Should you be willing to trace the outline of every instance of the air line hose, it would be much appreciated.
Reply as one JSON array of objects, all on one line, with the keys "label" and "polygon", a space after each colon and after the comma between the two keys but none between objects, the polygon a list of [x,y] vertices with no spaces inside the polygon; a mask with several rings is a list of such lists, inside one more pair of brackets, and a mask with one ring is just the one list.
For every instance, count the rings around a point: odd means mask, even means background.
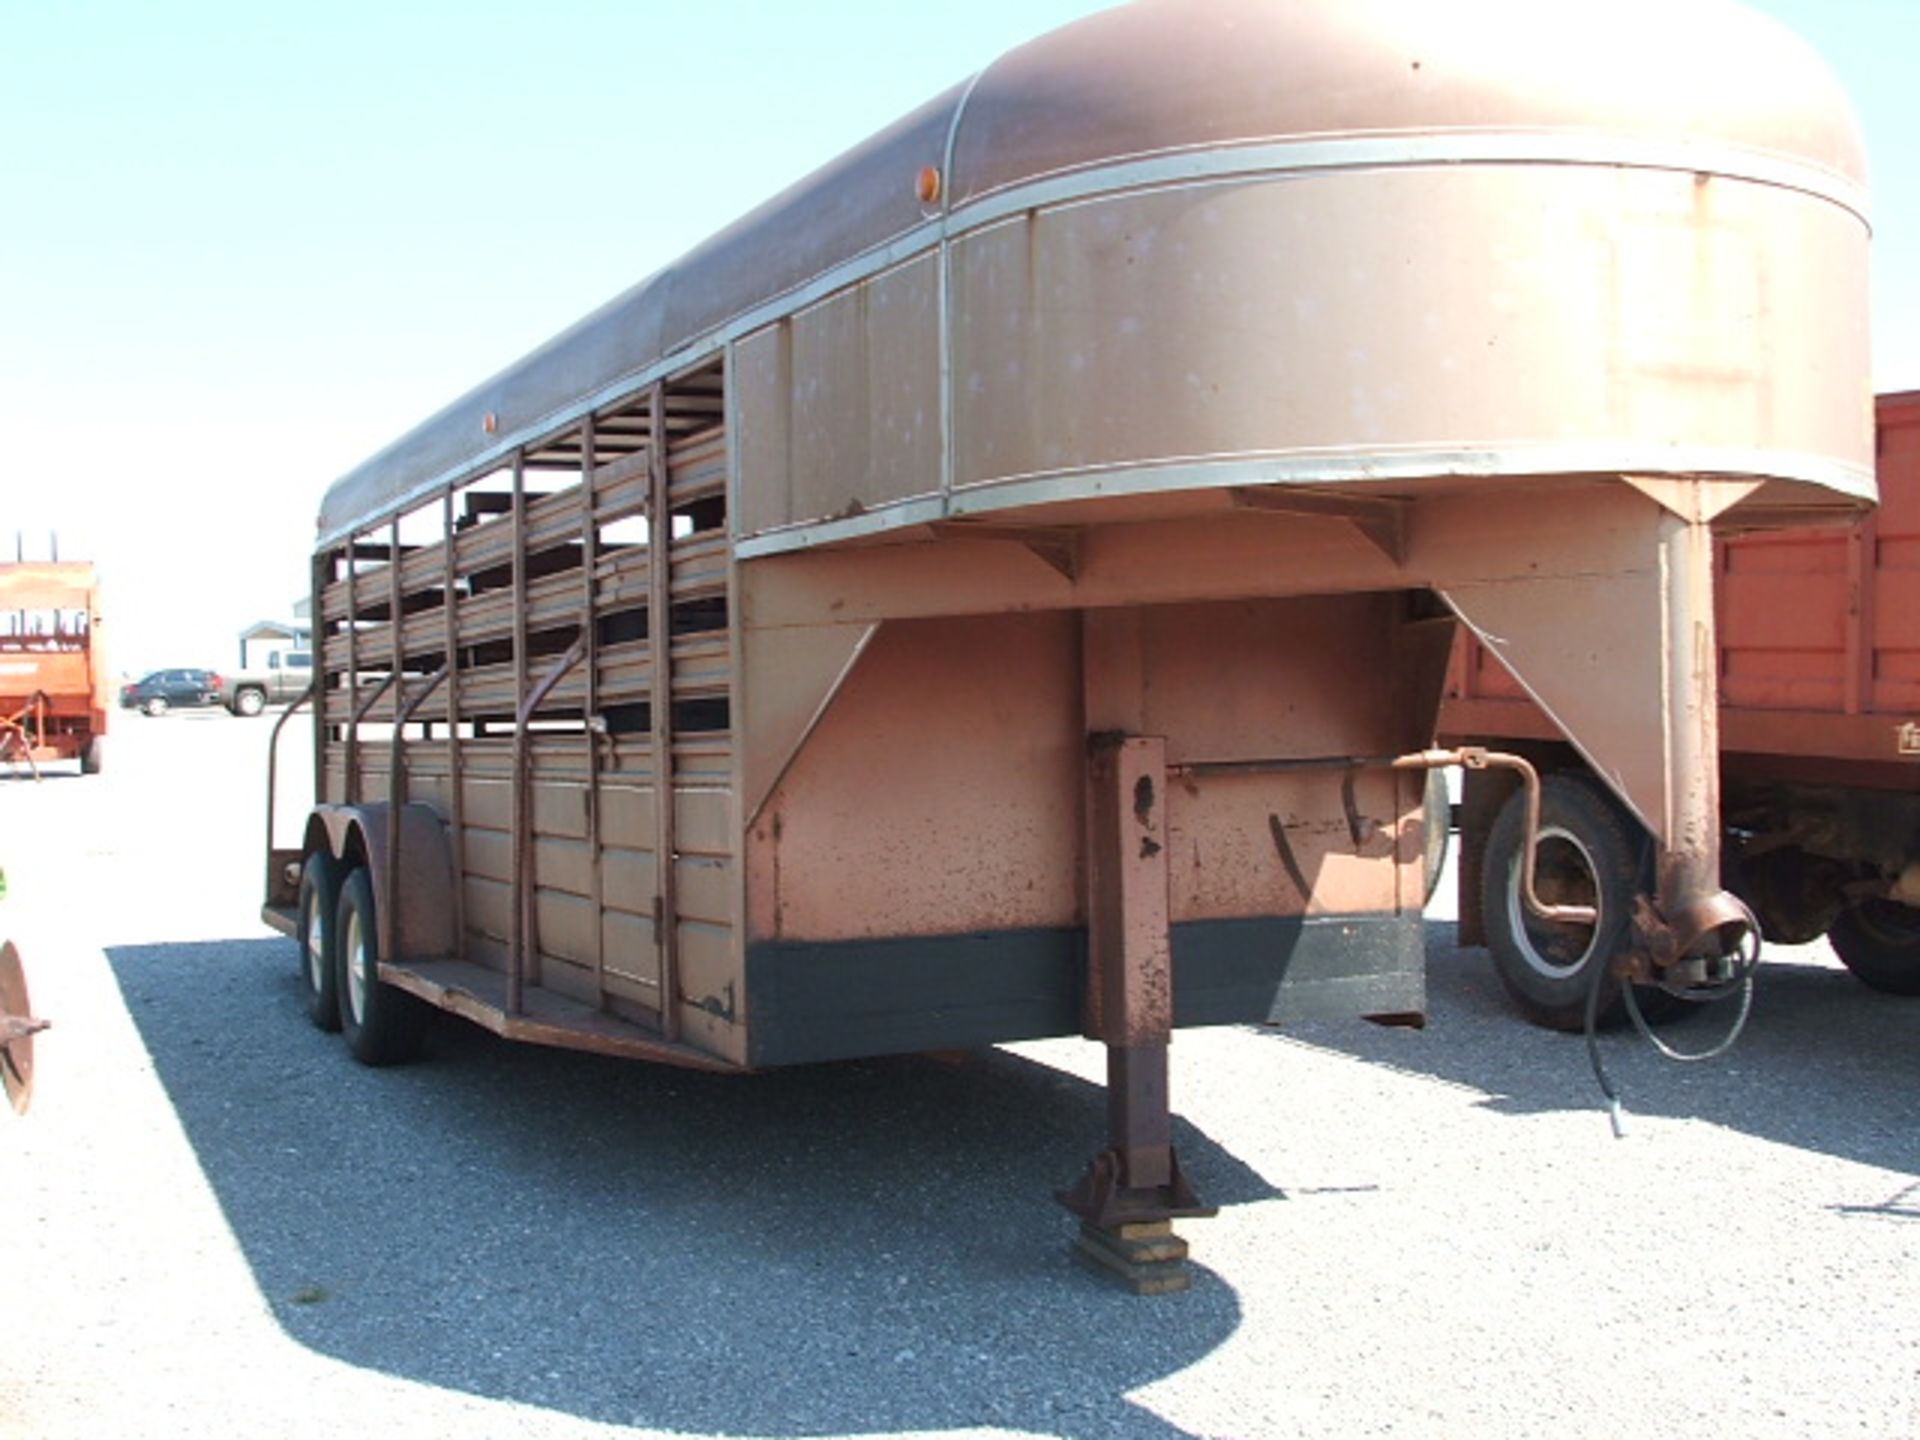
[{"label": "air line hose", "polygon": [[[1692,1004],[1712,1004],[1738,993],[1739,1007],[1726,1035],[1710,1048],[1695,1052],[1682,1052],[1654,1033],[1639,1007],[1632,981],[1623,981],[1623,1001],[1636,1030],[1663,1058],[1680,1063],[1698,1063],[1716,1059],[1728,1052],[1740,1037],[1750,1016],[1754,985],[1754,973],[1761,958],[1762,946],[1759,923],[1752,910],[1736,898],[1747,919],[1746,938],[1751,940],[1750,952],[1740,959],[1729,979],[1711,987],[1683,987],[1661,982],[1663,992]],[[1594,965],[1585,1008],[1585,1039],[1595,1079],[1608,1102],[1609,1119],[1615,1138],[1624,1138],[1626,1129],[1623,1093],[1607,1069],[1598,1044],[1597,1022],[1599,995],[1609,966],[1602,963]]]}]

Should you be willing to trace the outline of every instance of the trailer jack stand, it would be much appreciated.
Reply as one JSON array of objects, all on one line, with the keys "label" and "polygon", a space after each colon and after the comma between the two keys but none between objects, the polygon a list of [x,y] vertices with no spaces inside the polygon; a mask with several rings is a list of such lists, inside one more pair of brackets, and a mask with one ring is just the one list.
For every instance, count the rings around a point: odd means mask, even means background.
[{"label": "trailer jack stand", "polygon": [[1169,1148],[1167,1155],[1168,1180],[1160,1185],[1130,1186],[1123,1181],[1124,1162],[1119,1151],[1111,1148],[1096,1156],[1076,1186],[1056,1192],[1057,1201],[1082,1221],[1069,1251],[1078,1262],[1142,1295],[1178,1292],[1190,1288],[1187,1242],[1172,1231],[1175,1218],[1205,1218],[1217,1214],[1217,1207],[1202,1205]]},{"label": "trailer jack stand", "polygon": [[1186,1243],[1172,1233],[1172,1220],[1217,1213],[1200,1202],[1173,1155],[1168,1058],[1173,1017],[1167,840],[1162,802],[1166,775],[1165,744],[1162,738],[1103,734],[1091,737],[1088,774],[1088,874],[1089,968],[1087,1032],[1107,1044],[1107,1149],[1094,1159],[1078,1185],[1056,1196],[1082,1222],[1072,1255],[1140,1294],[1187,1289]]}]

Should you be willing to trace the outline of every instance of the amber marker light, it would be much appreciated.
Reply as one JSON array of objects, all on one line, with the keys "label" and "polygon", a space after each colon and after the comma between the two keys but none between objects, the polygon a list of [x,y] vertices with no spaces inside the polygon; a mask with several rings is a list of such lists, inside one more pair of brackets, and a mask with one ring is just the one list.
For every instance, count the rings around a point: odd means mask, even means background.
[{"label": "amber marker light", "polygon": [[924,166],[918,173],[916,181],[916,193],[920,202],[925,205],[932,205],[939,200],[942,188],[942,179],[940,170],[932,166]]},{"label": "amber marker light", "polygon": [[483,418],[483,431],[490,435],[496,433],[498,428],[497,414],[488,411]]}]

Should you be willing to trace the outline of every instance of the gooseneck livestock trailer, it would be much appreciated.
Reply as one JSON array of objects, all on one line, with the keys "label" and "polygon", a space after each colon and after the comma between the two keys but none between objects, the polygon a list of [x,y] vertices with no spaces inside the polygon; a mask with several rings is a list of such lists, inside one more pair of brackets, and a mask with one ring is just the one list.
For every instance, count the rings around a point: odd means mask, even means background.
[{"label": "gooseneck livestock trailer", "polygon": [[323,502],[312,575],[316,803],[297,846],[270,849],[267,916],[302,938],[311,1012],[374,1064],[409,1055],[433,1006],[525,1040],[729,1071],[1082,1032],[1108,1046],[1111,1144],[1064,1197],[1088,1252],[1150,1286],[1174,1217],[1204,1212],[1170,1148],[1167,1048],[1174,1027],[1335,1015],[1421,1015],[1426,775],[1430,743],[1456,619],[1548,706],[1654,837],[1658,861],[1635,931],[1650,971],[1718,960],[1748,922],[1719,881],[1711,576],[1714,531],[1852,514],[1872,500],[1862,159],[1851,112],[1820,62],[1783,29],[1723,3],[1626,3],[1576,14],[1519,0],[1142,0],[1041,37],[903,119],[442,411],[334,485]]}]

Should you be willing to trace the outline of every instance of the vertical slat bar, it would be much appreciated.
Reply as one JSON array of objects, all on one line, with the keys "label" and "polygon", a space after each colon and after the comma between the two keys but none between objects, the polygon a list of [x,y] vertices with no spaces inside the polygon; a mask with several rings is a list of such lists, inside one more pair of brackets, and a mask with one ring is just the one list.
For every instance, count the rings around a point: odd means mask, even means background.
[{"label": "vertical slat bar", "polygon": [[465,841],[459,692],[457,574],[453,489],[450,485],[442,497],[444,560],[443,632],[445,641],[447,750],[449,779],[449,813],[453,870],[452,903],[454,940],[457,953],[464,953],[466,932],[464,903]]},{"label": "vertical slat bar", "polygon": [[348,604],[347,730],[344,754],[344,799],[348,805],[358,800],[358,752],[357,719],[359,703],[357,576],[358,531],[347,535],[344,557]]},{"label": "vertical slat bar", "polygon": [[[524,986],[529,978],[530,918],[534,901],[530,858],[531,786],[520,779],[525,772],[524,747],[529,743],[524,725],[516,725],[514,735],[514,782],[510,789],[511,841],[510,893],[512,900],[508,960],[507,1013],[519,1015],[524,1009]],[[512,466],[511,533],[511,561],[516,709],[528,694],[525,538],[524,469],[522,456],[516,451]]]},{"label": "vertical slat bar", "polygon": [[404,886],[400,882],[400,812],[405,800],[404,744],[402,717],[406,712],[402,622],[403,599],[399,517],[390,522],[388,568],[390,671],[393,678],[393,722],[389,742],[388,812],[384,845],[388,894],[382,897],[375,916],[381,956],[391,959],[399,958],[394,939],[401,933],[398,916]]},{"label": "vertical slat bar", "polygon": [[676,789],[673,753],[671,576],[672,526],[665,385],[656,382],[649,397],[651,437],[649,523],[649,641],[652,684],[650,709],[655,798],[655,846],[657,889],[654,911],[655,935],[659,958],[662,1032],[669,1041],[679,1037],[679,1024],[676,844]]},{"label": "vertical slat bar", "polygon": [[328,730],[326,699],[327,683],[325,644],[327,638],[324,602],[327,569],[330,565],[329,552],[323,550],[314,557],[309,569],[309,613],[311,628],[309,644],[314,654],[312,708],[312,747],[313,801],[318,804],[327,802],[324,769]]},{"label": "vertical slat bar", "polygon": [[599,714],[598,642],[596,616],[596,576],[598,547],[596,467],[597,435],[595,417],[590,413],[583,423],[581,484],[583,488],[582,557],[583,586],[581,632],[584,643],[585,693],[583,713],[588,771],[585,807],[593,928],[592,950],[596,993],[605,1001],[605,915],[600,834],[601,734],[596,722]]},{"label": "vertical slat bar", "polygon": [[735,373],[736,346],[729,342],[721,367],[722,413],[726,450],[727,593],[730,721],[734,740],[729,781],[729,833],[733,858],[730,894],[731,963],[744,982],[746,940],[749,930],[747,907],[747,866],[744,862],[744,839],[747,820],[743,754],[747,720],[754,697],[748,691],[744,654],[745,638],[740,612],[740,563],[737,547],[744,533],[743,479],[738,440],[740,397],[731,379]]}]

